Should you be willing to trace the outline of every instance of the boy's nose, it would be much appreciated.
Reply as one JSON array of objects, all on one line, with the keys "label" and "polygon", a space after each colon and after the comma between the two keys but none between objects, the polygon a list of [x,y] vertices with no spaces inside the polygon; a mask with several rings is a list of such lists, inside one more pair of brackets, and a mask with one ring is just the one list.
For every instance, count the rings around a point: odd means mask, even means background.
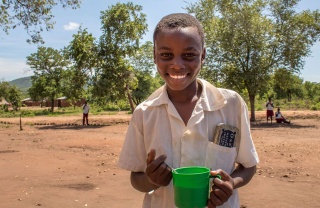
[{"label": "boy's nose", "polygon": [[170,63],[170,68],[175,69],[184,69],[185,67],[185,65],[182,59],[180,58],[175,58],[174,60],[173,58],[171,65]]}]

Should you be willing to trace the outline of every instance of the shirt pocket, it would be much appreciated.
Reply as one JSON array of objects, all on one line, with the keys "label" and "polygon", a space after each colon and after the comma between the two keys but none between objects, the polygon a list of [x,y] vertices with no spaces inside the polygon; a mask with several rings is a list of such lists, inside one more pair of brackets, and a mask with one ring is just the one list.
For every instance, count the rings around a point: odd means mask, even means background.
[{"label": "shirt pocket", "polygon": [[205,166],[213,170],[221,169],[225,171],[226,173],[231,174],[231,173],[234,169],[235,165],[235,161],[236,155],[237,154],[236,147],[232,147],[232,148],[221,146],[211,142],[210,141],[207,147],[206,157]]}]

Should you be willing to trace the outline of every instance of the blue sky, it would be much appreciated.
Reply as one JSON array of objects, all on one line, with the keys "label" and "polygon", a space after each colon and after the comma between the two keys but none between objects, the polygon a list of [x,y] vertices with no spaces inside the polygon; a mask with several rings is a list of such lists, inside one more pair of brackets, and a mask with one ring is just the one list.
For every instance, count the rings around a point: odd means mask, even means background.
[{"label": "blue sky", "polygon": [[[79,25],[82,25],[82,28],[87,28],[88,32],[92,33],[94,37],[99,38],[101,34],[100,27],[101,27],[100,12],[106,10],[110,6],[118,2],[125,3],[129,1],[121,0],[82,0],[81,8],[76,10],[59,8],[53,10],[55,23],[54,29],[48,32],[43,32],[42,35],[46,43],[42,46],[48,47],[52,47],[56,49],[61,49],[69,44],[72,39],[72,35],[77,33]],[[26,42],[29,37],[23,28],[16,28],[7,35],[0,30],[0,81],[10,81],[19,78],[32,75],[33,74],[26,63],[26,57],[37,51],[37,46]],[[149,30],[143,39],[152,41],[152,36],[153,30],[158,21],[165,15],[176,12],[185,12],[183,7],[187,6],[185,2],[196,2],[196,0],[131,0],[134,4],[138,4],[143,6],[142,12],[146,14]],[[318,42],[312,49],[312,54],[305,59],[306,63],[304,68],[301,72],[300,76],[306,81],[320,82],[320,43]],[[320,9],[320,0],[301,0],[297,9],[301,10],[308,9]]]}]

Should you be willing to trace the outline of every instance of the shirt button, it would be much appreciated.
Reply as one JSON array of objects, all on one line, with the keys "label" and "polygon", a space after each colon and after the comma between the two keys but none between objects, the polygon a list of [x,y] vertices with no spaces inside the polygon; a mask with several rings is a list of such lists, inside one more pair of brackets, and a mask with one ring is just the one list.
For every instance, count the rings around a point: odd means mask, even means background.
[{"label": "shirt button", "polygon": [[189,130],[188,130],[184,132],[183,136],[190,136],[191,135],[191,131]]}]

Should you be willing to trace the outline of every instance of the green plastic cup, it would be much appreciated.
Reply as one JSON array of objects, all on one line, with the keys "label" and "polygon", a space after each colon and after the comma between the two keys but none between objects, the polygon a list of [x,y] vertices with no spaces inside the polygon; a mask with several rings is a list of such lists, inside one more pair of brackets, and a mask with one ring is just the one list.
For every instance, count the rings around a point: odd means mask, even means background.
[{"label": "green plastic cup", "polygon": [[[196,166],[184,167],[171,170],[173,175],[174,199],[176,207],[181,208],[203,208],[207,206],[207,202],[209,194],[209,179],[215,177],[210,175],[210,169],[205,167]],[[221,178],[219,175],[217,177]]]}]

